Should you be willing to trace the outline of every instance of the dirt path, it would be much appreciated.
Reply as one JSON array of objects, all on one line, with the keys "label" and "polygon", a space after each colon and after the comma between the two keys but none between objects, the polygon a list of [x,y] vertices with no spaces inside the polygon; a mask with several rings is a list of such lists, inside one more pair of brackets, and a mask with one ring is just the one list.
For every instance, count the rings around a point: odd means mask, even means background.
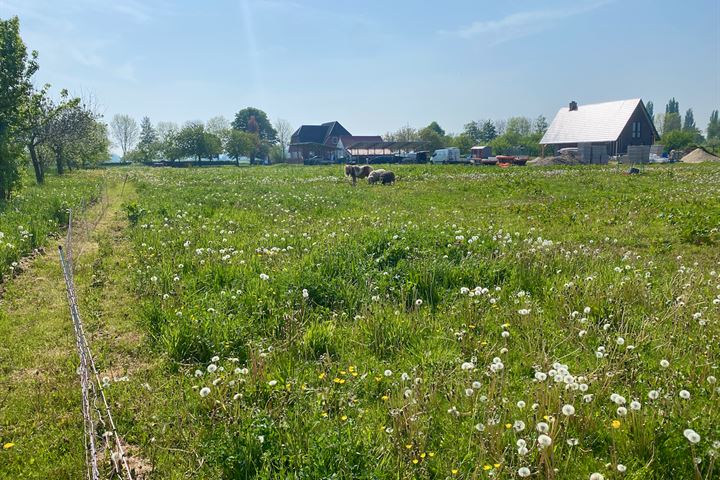
[{"label": "dirt path", "polygon": [[[8,283],[0,303],[0,445],[8,448],[0,448],[0,478],[83,478],[85,468],[79,382],[75,372],[77,361],[73,332],[56,247],[52,245],[46,249],[46,254],[35,259],[27,271]],[[111,185],[104,201],[95,205],[74,228],[76,264],[76,285],[82,317],[101,377],[107,376],[111,383],[108,394],[119,431],[128,443],[130,452],[140,459],[140,449],[133,446],[133,412],[123,408],[135,393],[128,380],[136,376],[141,377],[153,367],[145,362],[148,355],[133,313],[134,300],[128,276],[129,242],[124,236],[125,218],[121,203],[133,199],[135,192],[131,185]],[[141,478],[149,468],[146,462],[135,460],[131,463],[137,470],[136,478]]]}]

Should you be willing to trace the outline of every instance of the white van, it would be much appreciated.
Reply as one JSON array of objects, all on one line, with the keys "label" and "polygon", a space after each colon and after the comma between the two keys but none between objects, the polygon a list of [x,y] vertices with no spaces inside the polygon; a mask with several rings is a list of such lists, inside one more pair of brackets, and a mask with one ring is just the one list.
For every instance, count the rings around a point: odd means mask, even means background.
[{"label": "white van", "polygon": [[450,147],[436,150],[430,158],[430,162],[433,164],[458,163],[460,162],[460,152],[459,148],[455,147]]}]

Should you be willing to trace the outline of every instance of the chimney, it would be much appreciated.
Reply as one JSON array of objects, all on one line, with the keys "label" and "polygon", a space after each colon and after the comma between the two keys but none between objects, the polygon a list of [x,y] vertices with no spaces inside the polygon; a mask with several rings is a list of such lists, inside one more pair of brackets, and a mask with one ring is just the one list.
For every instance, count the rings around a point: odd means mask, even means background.
[{"label": "chimney", "polygon": [[576,101],[571,101],[569,104],[569,111],[576,111],[578,110],[578,106]]}]

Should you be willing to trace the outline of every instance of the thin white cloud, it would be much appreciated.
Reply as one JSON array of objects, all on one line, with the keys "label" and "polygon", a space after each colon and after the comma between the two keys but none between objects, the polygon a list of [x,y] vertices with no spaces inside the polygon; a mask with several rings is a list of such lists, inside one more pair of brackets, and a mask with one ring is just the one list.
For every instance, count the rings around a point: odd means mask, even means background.
[{"label": "thin white cloud", "polygon": [[511,14],[499,19],[491,20],[479,20],[453,31],[444,30],[439,33],[458,36],[467,39],[471,39],[482,35],[487,37],[490,44],[495,45],[519,38],[528,36],[553,27],[559,21],[597,9],[615,0],[595,0],[588,2],[576,2],[574,6],[562,9],[558,8],[539,10],[531,10]]}]

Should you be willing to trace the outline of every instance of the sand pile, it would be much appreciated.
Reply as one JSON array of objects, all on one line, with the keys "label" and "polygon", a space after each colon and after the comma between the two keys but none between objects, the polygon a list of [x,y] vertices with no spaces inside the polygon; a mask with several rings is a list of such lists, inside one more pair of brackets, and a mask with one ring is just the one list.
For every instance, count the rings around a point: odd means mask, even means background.
[{"label": "sand pile", "polygon": [[681,161],[687,163],[692,163],[715,162],[720,162],[720,157],[711,154],[700,148],[697,148],[687,155],[682,157]]}]

